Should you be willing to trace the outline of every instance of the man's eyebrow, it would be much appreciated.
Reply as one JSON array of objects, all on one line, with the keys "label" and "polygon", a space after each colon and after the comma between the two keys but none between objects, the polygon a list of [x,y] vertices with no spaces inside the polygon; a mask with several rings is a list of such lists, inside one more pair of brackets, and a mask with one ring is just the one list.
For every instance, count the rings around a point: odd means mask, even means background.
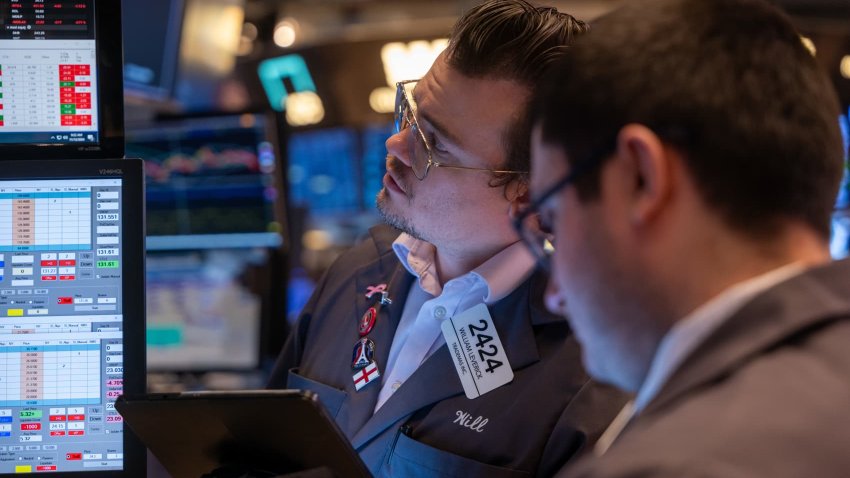
[{"label": "man's eyebrow", "polygon": [[459,137],[452,133],[451,130],[442,125],[432,117],[425,113],[420,113],[420,118],[425,122],[438,134],[443,137],[456,146],[461,149],[463,149],[462,142]]}]

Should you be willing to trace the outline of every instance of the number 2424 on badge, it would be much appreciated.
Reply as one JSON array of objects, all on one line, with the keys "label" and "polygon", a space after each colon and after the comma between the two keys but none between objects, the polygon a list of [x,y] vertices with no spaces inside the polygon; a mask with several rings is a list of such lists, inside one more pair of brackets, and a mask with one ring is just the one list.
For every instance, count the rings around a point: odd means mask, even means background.
[{"label": "number 2424 on badge", "polygon": [[458,315],[443,322],[441,328],[458,375],[467,397],[473,399],[512,381],[514,375],[505,352],[486,305],[480,304]]}]

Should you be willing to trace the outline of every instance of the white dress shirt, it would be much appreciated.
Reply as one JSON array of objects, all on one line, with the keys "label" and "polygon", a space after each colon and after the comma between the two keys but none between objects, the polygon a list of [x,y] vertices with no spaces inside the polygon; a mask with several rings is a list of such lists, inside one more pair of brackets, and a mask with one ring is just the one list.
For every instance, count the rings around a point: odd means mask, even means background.
[{"label": "white dress shirt", "polygon": [[375,408],[375,412],[392,396],[426,359],[445,343],[441,331],[441,321],[461,313],[478,304],[492,304],[508,295],[532,273],[535,260],[520,241],[507,247],[470,272],[448,281],[443,287],[437,274],[435,260],[436,250],[433,245],[403,233],[393,242],[393,249],[404,267],[419,279],[411,285],[390,350],[382,381],[382,385]]}]

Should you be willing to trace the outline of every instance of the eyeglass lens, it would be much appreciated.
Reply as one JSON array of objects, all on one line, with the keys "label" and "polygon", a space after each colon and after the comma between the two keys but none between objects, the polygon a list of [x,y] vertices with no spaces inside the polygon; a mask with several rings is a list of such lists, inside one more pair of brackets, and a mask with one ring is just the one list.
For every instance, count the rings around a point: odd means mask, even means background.
[{"label": "eyeglass lens", "polygon": [[544,270],[548,270],[551,255],[554,250],[553,241],[553,237],[550,231],[545,230],[540,223],[540,218],[536,208],[532,208],[520,217],[516,228],[520,235],[522,240],[530,250],[537,261]]},{"label": "eyeglass lens", "polygon": [[406,128],[411,127],[408,137],[408,154],[410,155],[411,167],[415,175],[419,180],[423,180],[427,175],[430,163],[430,155],[422,133],[418,126],[418,122],[415,117],[415,106],[410,103],[412,100],[412,89],[415,83],[411,83],[399,84],[396,99],[396,128],[399,133]]}]

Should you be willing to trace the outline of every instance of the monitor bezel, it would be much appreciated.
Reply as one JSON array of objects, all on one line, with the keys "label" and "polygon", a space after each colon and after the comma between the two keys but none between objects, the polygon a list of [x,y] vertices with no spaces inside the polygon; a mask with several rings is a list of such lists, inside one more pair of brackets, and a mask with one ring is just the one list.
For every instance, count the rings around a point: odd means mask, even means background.
[{"label": "monitor bezel", "polygon": [[123,158],[124,152],[123,58],[121,22],[114,19],[121,19],[121,2],[113,0],[92,0],[94,11],[98,96],[98,144],[62,143],[0,143],[0,159],[90,159]]},{"label": "monitor bezel", "polygon": [[[143,161],[138,159],[71,160],[15,160],[3,162],[0,171],[0,180],[20,179],[25,180],[101,178],[122,178],[122,206],[123,216],[121,234],[123,245],[123,279],[122,295],[124,320],[122,324],[124,359],[123,391],[127,394],[145,393],[146,386],[145,310],[144,249],[144,182]],[[50,472],[51,476],[73,478],[88,476],[99,478],[140,478],[146,475],[146,448],[125,425],[123,436],[124,470]],[[0,477],[12,475],[0,473]]]}]

